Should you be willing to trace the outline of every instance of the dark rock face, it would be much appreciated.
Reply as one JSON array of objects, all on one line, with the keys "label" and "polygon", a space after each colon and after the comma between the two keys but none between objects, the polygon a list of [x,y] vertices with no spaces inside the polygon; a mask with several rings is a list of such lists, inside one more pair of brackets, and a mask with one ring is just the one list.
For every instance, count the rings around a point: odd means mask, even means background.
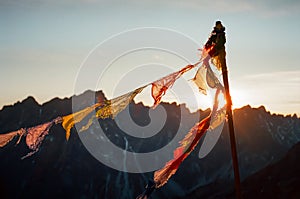
[{"label": "dark rock face", "polygon": [[300,193],[299,189],[300,185],[300,160],[299,156],[300,152],[300,142],[292,147],[284,157],[284,158],[274,164],[272,164],[261,170],[253,175],[249,176],[243,183],[243,192],[244,198],[300,198]]},{"label": "dark rock face", "polygon": [[[234,111],[234,119],[236,135],[238,146],[239,166],[242,179],[242,186],[243,198],[299,198],[295,191],[299,184],[299,180],[294,179],[300,179],[299,166],[299,161],[292,158],[288,161],[286,157],[296,157],[296,151],[295,147],[299,145],[300,132],[299,119],[295,116],[270,115],[263,107],[255,109],[248,106]],[[229,179],[221,178],[210,182],[206,185],[202,185],[192,191],[182,198],[236,198],[233,193],[234,187],[232,169],[231,167],[228,173],[231,175]],[[222,137],[212,153],[220,147],[224,148]],[[282,183],[283,189],[277,186]],[[223,154],[220,150],[217,154]],[[275,168],[273,172],[273,166]],[[292,149],[288,151],[291,147]]]},{"label": "dark rock face", "polygon": [[[65,141],[65,132],[60,125],[53,126],[45,139],[38,153],[21,161],[21,157],[29,151],[24,140],[16,147],[13,142],[3,148],[0,148],[0,192],[1,198],[122,198],[134,198],[143,191],[147,180],[153,176],[153,172],[138,174],[123,172],[112,169],[102,164],[91,155],[82,143],[75,129],[72,130],[70,140]],[[255,109],[247,106],[234,111],[234,121],[238,146],[241,175],[243,179],[265,167],[278,161],[300,140],[300,119],[295,116],[272,115],[262,107]],[[218,198],[217,196],[224,196],[232,191],[233,175],[231,164],[230,147],[226,124],[221,136],[213,150],[204,159],[199,159],[198,154],[200,144],[195,150],[183,163],[177,172],[164,187],[154,192],[153,198],[196,198],[200,197],[209,198]],[[72,98],[60,99],[56,98],[40,106],[32,97],[30,97],[13,105],[4,107],[0,112],[0,132],[5,133],[16,130],[22,127],[31,127],[51,120],[58,116],[70,114],[74,108],[79,110],[93,102],[106,99],[101,91],[96,93],[88,91],[81,95]],[[180,120],[184,120],[183,124],[185,133],[189,130],[199,118],[198,114],[192,113],[182,105],[161,103],[167,114],[166,121],[162,129],[156,135],[142,140],[127,134],[118,127],[115,120],[109,119],[98,121],[108,138],[116,145],[121,148],[137,152],[150,152],[168,144],[174,137],[179,127]],[[132,120],[139,126],[147,126],[151,121],[149,114],[150,109],[140,104],[131,103],[128,108]],[[248,182],[246,192],[258,183],[247,179],[244,183]],[[285,187],[286,192],[293,192],[293,188],[287,189],[285,185],[293,182],[291,178],[292,182],[281,181],[285,184],[276,185]],[[199,112],[202,118],[209,114],[209,110]],[[73,107],[72,100],[77,102],[77,107]],[[294,176],[299,179],[299,172]]]},{"label": "dark rock face", "polygon": [[235,122],[235,127],[238,135],[237,136],[238,145],[240,149],[239,154],[241,173],[243,178],[270,164],[275,162],[282,158],[290,148],[300,140],[300,128],[299,119],[296,117],[277,115],[272,115],[262,107],[256,109],[252,109],[249,107],[245,107],[234,112]]},{"label": "dark rock face", "polygon": [[[242,196],[243,199],[250,199],[254,198],[263,199],[268,198],[283,199],[288,198],[295,199],[300,197],[299,187],[300,185],[300,161],[299,157],[300,149],[300,142],[296,143],[282,159],[275,163],[269,165],[263,169],[246,178],[241,184]],[[235,198],[235,194],[233,190],[233,185],[228,188],[227,183],[220,181],[216,181],[216,182],[200,187],[187,195],[187,196],[183,198],[216,198],[233,199]]]}]

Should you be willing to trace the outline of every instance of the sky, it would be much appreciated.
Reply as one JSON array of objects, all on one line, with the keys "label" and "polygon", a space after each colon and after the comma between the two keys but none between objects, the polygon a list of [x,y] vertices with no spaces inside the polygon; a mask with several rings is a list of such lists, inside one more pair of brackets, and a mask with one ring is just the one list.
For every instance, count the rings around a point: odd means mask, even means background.
[{"label": "sky", "polygon": [[[117,37],[122,33],[134,30],[140,30],[146,27],[154,27],[174,35],[172,44],[172,48],[181,47],[185,45],[182,38],[177,41],[176,35],[185,35],[190,41],[194,41],[195,46],[187,50],[188,45],[183,48],[197,59],[197,45],[200,49],[207,39],[213,27],[216,20],[221,20],[226,28],[227,41],[226,46],[231,92],[235,108],[249,104],[253,107],[265,106],[270,113],[289,114],[297,113],[300,117],[300,47],[299,43],[300,27],[300,1],[242,1],[238,0],[220,1],[198,1],[162,0],[158,1],[142,0],[123,1],[69,0],[25,0],[21,1],[11,0],[0,0],[0,79],[1,89],[0,108],[22,100],[29,96],[33,96],[41,104],[55,97],[63,98],[78,94],[86,89],[104,89],[106,96],[111,97],[112,84],[117,81],[122,82],[126,80],[119,81],[127,71],[123,69],[137,70],[126,78],[128,82],[134,73],[139,79],[138,83],[145,83],[154,77],[161,77],[172,70],[165,66],[170,65],[173,71],[184,66],[185,61],[177,56],[172,56],[168,53],[148,50],[133,52],[118,59],[111,72],[106,73],[106,82],[101,82],[98,77],[98,83],[93,88],[87,87],[76,88],[76,83],[82,69],[83,63],[88,62],[92,51],[99,53],[99,57],[93,56],[93,64],[100,64],[107,58],[115,53],[119,47],[117,41],[121,46],[132,45],[122,41],[122,35]],[[157,66],[143,68],[143,61],[150,56],[157,60],[163,57],[161,74],[154,71]],[[156,39],[147,34],[146,40],[150,42]],[[126,68],[132,63],[139,68]],[[101,56],[101,50],[105,50],[105,56]],[[152,61],[148,59],[147,66]],[[137,40],[144,37],[137,36]],[[110,43],[111,39],[118,37]],[[90,77],[86,77],[87,83]]]}]

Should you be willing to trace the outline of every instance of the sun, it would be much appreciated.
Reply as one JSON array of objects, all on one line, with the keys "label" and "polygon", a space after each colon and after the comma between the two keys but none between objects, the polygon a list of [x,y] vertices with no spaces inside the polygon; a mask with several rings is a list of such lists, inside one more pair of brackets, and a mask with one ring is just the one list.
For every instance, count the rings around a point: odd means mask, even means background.
[{"label": "sun", "polygon": [[249,101],[249,97],[248,97],[246,92],[242,90],[234,89],[232,89],[231,88],[230,93],[232,100],[232,106],[235,110],[235,108],[239,108],[247,105],[248,103],[249,105],[248,99]]}]

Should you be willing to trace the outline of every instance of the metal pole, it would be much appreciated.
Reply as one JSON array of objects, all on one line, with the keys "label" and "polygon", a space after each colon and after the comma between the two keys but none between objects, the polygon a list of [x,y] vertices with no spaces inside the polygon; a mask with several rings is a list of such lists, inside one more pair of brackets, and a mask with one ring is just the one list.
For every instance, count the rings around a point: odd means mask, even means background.
[{"label": "metal pole", "polygon": [[232,163],[234,172],[235,186],[236,197],[237,199],[241,199],[241,192],[240,177],[239,170],[237,153],[235,136],[234,129],[232,111],[232,102],[229,89],[228,76],[228,72],[226,63],[226,59],[224,57],[224,63],[222,63],[222,73],[225,90],[225,94],[226,102],[227,102],[226,107],[229,131],[231,147]]}]

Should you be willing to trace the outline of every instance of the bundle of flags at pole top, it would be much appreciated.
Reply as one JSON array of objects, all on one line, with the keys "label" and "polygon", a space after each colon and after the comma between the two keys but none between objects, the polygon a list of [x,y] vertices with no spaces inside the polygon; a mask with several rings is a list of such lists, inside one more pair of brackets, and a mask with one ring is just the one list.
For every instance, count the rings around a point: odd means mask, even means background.
[{"label": "bundle of flags at pole top", "polygon": [[[153,109],[161,102],[162,98],[168,90],[183,74],[194,68],[199,67],[193,79],[192,80],[199,89],[199,92],[206,94],[210,90],[215,90],[215,94],[213,104],[210,115],[205,118],[194,125],[187,134],[184,139],[180,141],[180,145],[174,152],[173,159],[166,163],[164,167],[154,173],[154,177],[150,184],[148,184],[144,193],[137,198],[144,199],[148,198],[152,191],[156,188],[163,186],[176,171],[185,158],[190,154],[198,143],[200,139],[208,129],[214,129],[224,121],[226,113],[224,107],[219,107],[219,101],[220,97],[224,97],[224,88],[218,77],[212,70],[211,65],[217,70],[220,71],[220,67],[216,66],[217,55],[213,60],[210,59],[209,54],[210,49],[203,49],[200,59],[197,63],[188,65],[177,71],[146,85],[140,87],[119,97],[94,104],[79,111],[68,115],[58,117],[48,122],[29,128],[24,128],[5,134],[0,134],[0,147],[4,147],[6,145],[16,137],[19,137],[16,144],[20,142],[23,137],[25,137],[26,143],[31,152],[24,156],[23,158],[29,157],[38,151],[44,139],[48,134],[50,129],[53,125],[61,124],[66,132],[66,139],[69,139],[72,127],[86,118],[94,111],[96,112],[88,119],[87,124],[82,126],[78,133],[88,130],[94,120],[98,119],[113,118],[128,106],[138,94],[142,92],[144,88],[151,86],[151,95],[154,100]],[[206,60],[211,60],[211,64]]]}]

